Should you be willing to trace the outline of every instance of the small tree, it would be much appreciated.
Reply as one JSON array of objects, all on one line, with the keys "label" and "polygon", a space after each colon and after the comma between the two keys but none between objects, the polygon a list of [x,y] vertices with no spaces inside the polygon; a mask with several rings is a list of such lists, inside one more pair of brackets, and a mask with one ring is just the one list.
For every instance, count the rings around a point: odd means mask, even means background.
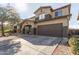
[{"label": "small tree", "polygon": [[7,9],[3,7],[0,7],[0,20],[1,24],[2,36],[5,36],[4,33],[3,22],[4,24],[5,20],[7,20],[7,12],[6,14],[7,10]]},{"label": "small tree", "polygon": [[11,27],[14,27],[12,26],[20,21],[20,19],[19,15],[14,7],[10,6],[10,4],[8,4],[4,7],[0,7],[0,19],[2,32],[2,36],[6,36],[4,34],[4,24],[2,24],[6,21],[8,21],[11,25]]},{"label": "small tree", "polygon": [[10,6],[10,4],[7,4],[6,9],[7,7],[8,15],[7,13],[8,17],[8,21],[12,24],[12,26],[17,23],[19,23],[20,19],[20,18],[19,14],[13,6]]}]

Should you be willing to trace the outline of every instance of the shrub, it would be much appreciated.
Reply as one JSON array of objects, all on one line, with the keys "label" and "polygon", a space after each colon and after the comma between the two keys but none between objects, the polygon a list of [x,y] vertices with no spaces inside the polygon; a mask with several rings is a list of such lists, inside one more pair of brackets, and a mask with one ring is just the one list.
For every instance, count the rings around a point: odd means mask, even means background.
[{"label": "shrub", "polygon": [[75,37],[73,37],[69,39],[69,44],[71,48],[71,50],[73,54],[77,54],[78,56],[79,52],[79,38]]}]

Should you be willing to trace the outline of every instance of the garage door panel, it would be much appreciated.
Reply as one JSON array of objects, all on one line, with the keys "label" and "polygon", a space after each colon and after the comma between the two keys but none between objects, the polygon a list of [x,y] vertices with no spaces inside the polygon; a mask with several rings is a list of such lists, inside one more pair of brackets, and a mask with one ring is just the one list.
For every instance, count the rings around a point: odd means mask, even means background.
[{"label": "garage door panel", "polygon": [[41,35],[52,36],[56,36],[61,37],[63,32],[62,31],[62,24],[52,24],[48,25],[42,25],[38,26],[37,30],[38,34],[39,35]]}]

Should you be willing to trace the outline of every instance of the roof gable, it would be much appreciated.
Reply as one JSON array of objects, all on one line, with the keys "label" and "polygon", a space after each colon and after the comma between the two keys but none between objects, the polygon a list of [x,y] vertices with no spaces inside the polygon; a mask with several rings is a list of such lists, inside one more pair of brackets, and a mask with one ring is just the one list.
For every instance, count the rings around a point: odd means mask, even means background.
[{"label": "roof gable", "polygon": [[40,10],[46,8],[51,8],[49,9],[53,10],[51,6],[40,6],[34,13],[34,14]]}]

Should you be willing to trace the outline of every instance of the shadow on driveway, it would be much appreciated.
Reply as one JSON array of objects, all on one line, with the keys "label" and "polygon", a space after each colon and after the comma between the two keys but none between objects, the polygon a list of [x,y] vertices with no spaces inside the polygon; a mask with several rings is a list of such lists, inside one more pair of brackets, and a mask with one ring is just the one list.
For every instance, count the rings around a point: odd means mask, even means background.
[{"label": "shadow on driveway", "polygon": [[0,55],[12,55],[18,52],[21,46],[21,43],[20,42],[16,42],[12,41],[14,39],[8,39],[10,40],[6,40],[0,41]]},{"label": "shadow on driveway", "polygon": [[37,45],[48,46],[53,46],[60,43],[62,39],[63,41],[63,38],[59,37],[52,37],[40,36],[28,35],[25,36],[20,36],[21,38],[33,44],[33,45]]}]

